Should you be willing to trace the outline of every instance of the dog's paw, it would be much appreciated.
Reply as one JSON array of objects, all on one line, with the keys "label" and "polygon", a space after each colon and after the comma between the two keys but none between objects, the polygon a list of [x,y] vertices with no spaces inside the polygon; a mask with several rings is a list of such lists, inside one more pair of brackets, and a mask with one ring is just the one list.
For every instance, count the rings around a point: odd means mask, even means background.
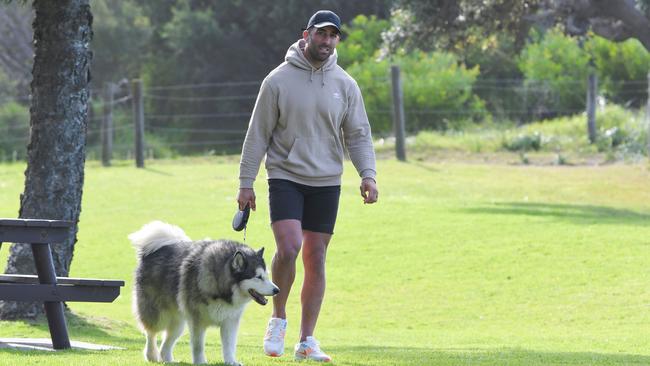
[{"label": "dog's paw", "polygon": [[145,357],[145,361],[155,363],[159,363],[163,361],[157,356],[155,357]]},{"label": "dog's paw", "polygon": [[158,353],[150,352],[152,353],[145,353],[145,357],[144,357],[146,361],[151,362],[158,363],[162,361]]}]

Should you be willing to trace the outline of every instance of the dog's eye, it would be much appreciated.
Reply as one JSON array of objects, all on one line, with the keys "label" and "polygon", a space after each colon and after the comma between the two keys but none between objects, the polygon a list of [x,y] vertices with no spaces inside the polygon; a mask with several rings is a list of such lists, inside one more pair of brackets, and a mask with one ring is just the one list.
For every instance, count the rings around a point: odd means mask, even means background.
[{"label": "dog's eye", "polygon": [[259,275],[255,278],[262,280],[263,280],[263,279],[262,275]]}]

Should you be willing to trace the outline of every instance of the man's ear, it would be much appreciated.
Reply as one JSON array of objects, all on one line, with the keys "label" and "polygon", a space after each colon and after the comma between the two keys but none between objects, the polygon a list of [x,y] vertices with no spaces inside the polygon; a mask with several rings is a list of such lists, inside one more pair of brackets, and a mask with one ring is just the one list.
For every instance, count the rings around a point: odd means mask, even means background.
[{"label": "man's ear", "polygon": [[309,30],[304,30],[302,34],[304,40],[307,41],[309,34]]},{"label": "man's ear", "polygon": [[241,272],[245,269],[246,263],[245,259],[243,255],[240,251],[237,251],[233,256],[231,267],[234,272]]}]

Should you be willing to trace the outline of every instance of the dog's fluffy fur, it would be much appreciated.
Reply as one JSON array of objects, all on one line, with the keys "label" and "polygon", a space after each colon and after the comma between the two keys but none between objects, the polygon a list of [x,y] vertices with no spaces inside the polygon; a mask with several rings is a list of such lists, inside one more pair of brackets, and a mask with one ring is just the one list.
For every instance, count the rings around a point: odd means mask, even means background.
[{"label": "dog's fluffy fur", "polygon": [[[135,315],[146,336],[144,355],[146,360],[157,362],[172,362],[174,344],[183,331],[185,323],[188,324],[191,341],[192,359],[195,364],[206,363],[204,351],[204,338],[207,326],[218,325],[221,329],[221,342],[224,362],[229,365],[241,365],[236,359],[236,339],[241,316],[246,305],[252,299],[263,305],[268,301],[263,297],[277,294],[280,290],[269,280],[263,256],[263,248],[256,252],[244,244],[226,240],[205,240],[193,242],[180,228],[157,220],[146,225],[140,230],[128,236],[136,249],[138,261],[133,290],[133,307]],[[162,331],[166,331],[160,350],[157,345],[156,335]]]}]

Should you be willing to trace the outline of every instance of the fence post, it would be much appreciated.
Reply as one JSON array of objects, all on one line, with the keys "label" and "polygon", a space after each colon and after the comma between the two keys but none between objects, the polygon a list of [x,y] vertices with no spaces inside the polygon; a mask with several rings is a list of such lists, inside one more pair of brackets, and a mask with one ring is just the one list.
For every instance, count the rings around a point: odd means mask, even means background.
[{"label": "fence post", "polygon": [[109,82],[105,84],[103,111],[103,117],[101,125],[101,145],[102,143],[101,155],[102,165],[106,167],[111,166],[113,139],[113,105],[115,88],[115,84]]},{"label": "fence post", "polygon": [[597,86],[598,80],[593,65],[592,65],[589,72],[588,79],[587,98],[586,102],[587,106],[587,126],[589,142],[593,144],[596,142],[597,135],[596,134],[596,106]]},{"label": "fence post", "polygon": [[396,65],[392,65],[391,68],[392,93],[393,99],[393,115],[395,135],[396,158],[401,161],[406,161],[405,144],[405,119],[403,101],[403,95],[400,74],[400,68]]},{"label": "fence post", "polygon": [[650,157],[650,70],[647,75],[647,83],[648,81],[647,90],[647,95],[646,116],[646,121],[648,128],[647,144],[648,148],[648,152],[647,155],[649,159]]},{"label": "fence post", "polygon": [[524,125],[528,117],[528,89],[528,84],[525,80],[523,83],[523,107],[520,113],[521,113],[519,117],[518,123],[518,127]]},{"label": "fence post", "polygon": [[136,167],[140,168],[144,168],[144,110],[142,90],[142,80],[138,79],[132,80],[133,111],[135,134],[135,152]]}]

